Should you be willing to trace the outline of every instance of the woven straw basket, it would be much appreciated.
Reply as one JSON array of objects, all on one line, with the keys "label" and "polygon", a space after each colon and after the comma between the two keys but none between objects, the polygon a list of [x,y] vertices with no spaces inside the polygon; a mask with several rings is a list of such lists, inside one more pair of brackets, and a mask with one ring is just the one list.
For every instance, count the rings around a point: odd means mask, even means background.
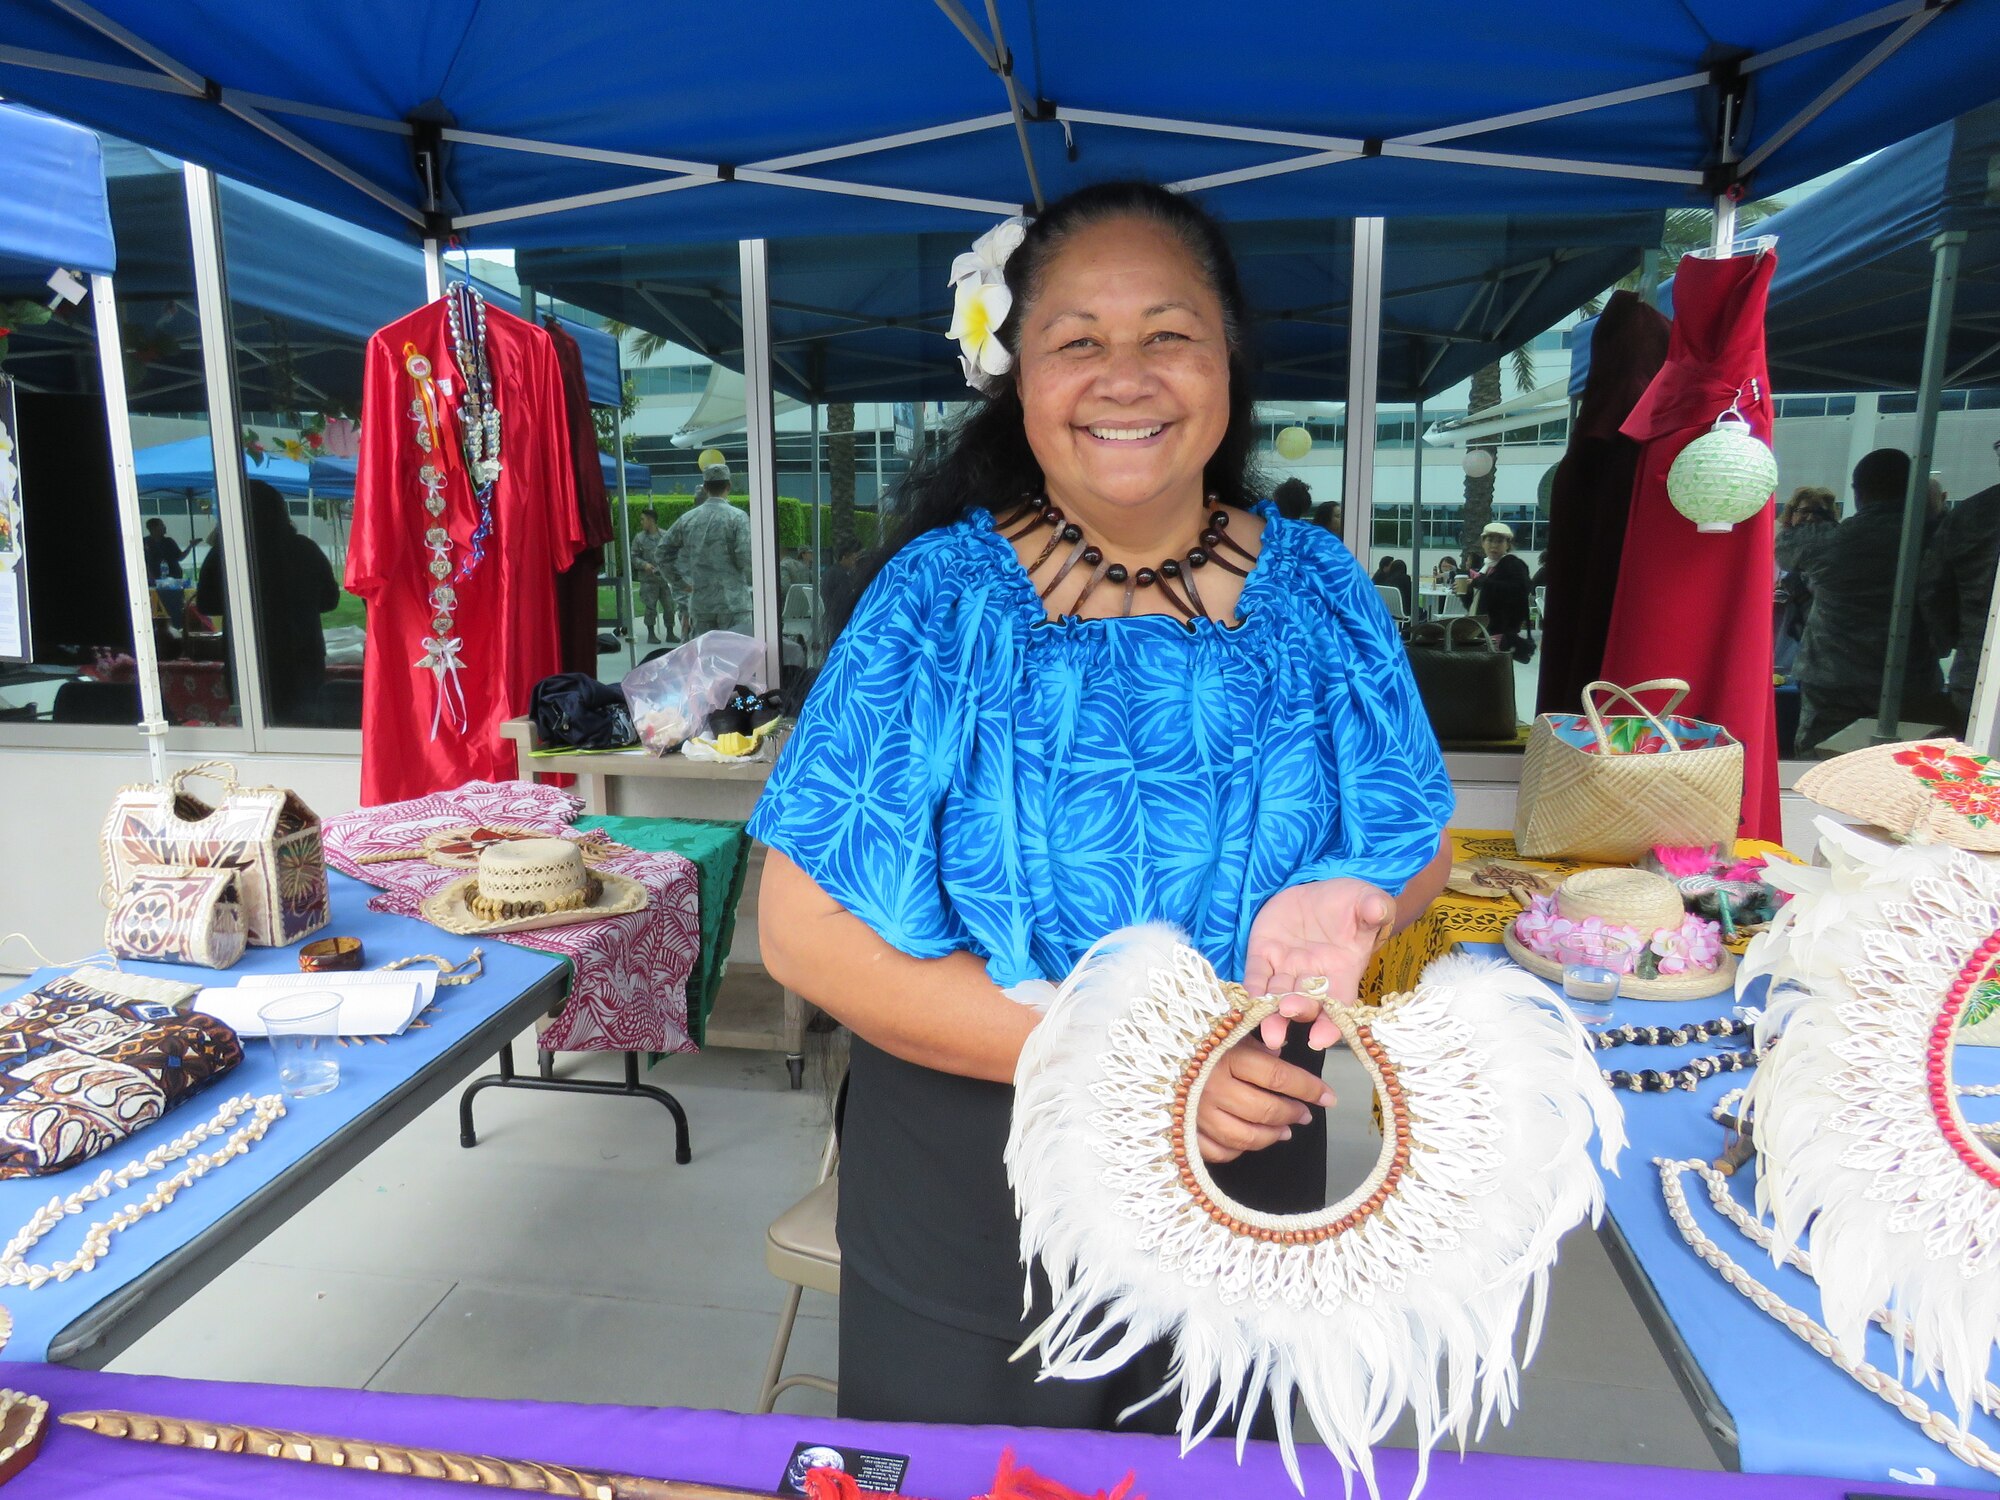
[{"label": "woven straw basket", "polygon": [[[1689,689],[1685,681],[1661,678],[1628,688],[1602,681],[1590,683],[1583,696],[1584,716],[1597,747],[1589,751],[1565,740],[1557,730],[1558,715],[1540,715],[1530,734],[1524,760],[1515,829],[1516,849],[1526,858],[1566,857],[1620,863],[1635,861],[1656,845],[1733,847],[1739,827],[1744,768],[1743,747],[1727,731],[1711,725],[1714,741],[1699,747],[1683,747],[1667,720]],[[1653,753],[1616,753],[1611,748],[1612,727],[1630,719],[1606,721],[1599,697],[1622,699],[1659,735],[1665,747]],[[1659,716],[1646,709],[1635,694],[1664,689],[1672,694]]]}]

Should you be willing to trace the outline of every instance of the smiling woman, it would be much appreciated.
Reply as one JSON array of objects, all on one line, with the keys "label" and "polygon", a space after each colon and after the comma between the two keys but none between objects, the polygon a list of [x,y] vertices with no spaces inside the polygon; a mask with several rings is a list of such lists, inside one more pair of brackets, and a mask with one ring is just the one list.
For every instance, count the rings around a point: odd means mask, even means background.
[{"label": "smiling woman", "polygon": [[842,1413],[877,1419],[1108,1427],[1165,1379],[1168,1351],[1153,1348],[1103,1379],[1044,1381],[1009,1356],[1047,1309],[1022,1317],[1018,1234],[1002,1164],[1017,1063],[1044,998],[1101,936],[1138,921],[1171,921],[1223,976],[1284,1000],[1262,1034],[1229,1048],[1200,1096],[1198,1149],[1234,1199],[1269,1213],[1317,1209],[1324,1199],[1326,1090],[1318,1071],[1333,1029],[1299,991],[1311,977],[1349,1001],[1379,939],[1417,914],[1443,882],[1440,836],[1452,795],[1393,626],[1353,557],[1327,532],[1253,504],[1256,436],[1242,294],[1220,227],[1184,198],[1141,183],[1090,187],[1053,205],[995,260],[980,296],[980,404],[910,474],[897,501],[898,529],[875,559],[750,827],[770,847],[759,920],[768,968],[856,1033],[842,1156]]}]

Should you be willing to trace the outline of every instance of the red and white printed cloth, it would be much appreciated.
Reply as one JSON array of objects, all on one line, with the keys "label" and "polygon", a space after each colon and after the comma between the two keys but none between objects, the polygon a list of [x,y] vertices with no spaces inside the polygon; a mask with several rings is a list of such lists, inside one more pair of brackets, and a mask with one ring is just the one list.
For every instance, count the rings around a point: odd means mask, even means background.
[{"label": "red and white printed cloth", "polygon": [[[569,998],[540,1043],[549,1050],[695,1051],[687,1030],[686,985],[698,958],[700,941],[698,868],[677,853],[631,851],[605,859],[603,868],[642,882],[651,896],[646,910],[610,918],[505,935],[505,941],[568,958],[573,968]],[[362,863],[359,856],[415,849],[433,830],[466,825],[529,827],[561,836],[583,807],[579,798],[558,788],[532,783],[470,781],[458,789],[354,811],[325,821],[323,834],[329,862],[349,876],[385,889],[369,905],[379,911],[418,917],[422,899],[466,873],[418,859]]]}]

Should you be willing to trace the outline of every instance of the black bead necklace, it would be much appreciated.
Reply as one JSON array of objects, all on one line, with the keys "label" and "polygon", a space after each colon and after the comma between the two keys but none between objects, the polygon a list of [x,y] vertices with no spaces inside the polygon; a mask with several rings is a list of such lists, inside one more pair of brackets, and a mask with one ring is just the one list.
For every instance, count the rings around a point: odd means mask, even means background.
[{"label": "black bead necklace", "polygon": [[1124,588],[1123,616],[1131,616],[1137,590],[1156,587],[1183,618],[1190,622],[1209,614],[1194,575],[1211,563],[1244,579],[1258,558],[1228,534],[1229,512],[1211,495],[1206,498],[1210,509],[1196,545],[1180,557],[1170,557],[1153,566],[1133,568],[1110,559],[1103,549],[1087,540],[1081,527],[1045,498],[1027,498],[995,527],[1012,544],[1046,525],[1050,530],[1049,540],[1026,570],[1032,576],[1066,543],[1072,548],[1048,582],[1038,588],[1038,597],[1045,602],[1080,563],[1088,572],[1067,613],[1077,613],[1101,582]]},{"label": "black bead necklace", "polygon": [[[1745,1048],[1698,1057],[1676,1069],[1606,1070],[1602,1076],[1610,1086],[1637,1092],[1693,1091],[1702,1080],[1720,1073],[1742,1071],[1755,1065],[1759,1055],[1754,1049]],[[1630,1025],[1590,1034],[1594,1049],[1605,1050],[1625,1045],[1684,1045],[1688,1043],[1751,1034],[1756,1024],[1755,1012],[1674,1027]]]}]

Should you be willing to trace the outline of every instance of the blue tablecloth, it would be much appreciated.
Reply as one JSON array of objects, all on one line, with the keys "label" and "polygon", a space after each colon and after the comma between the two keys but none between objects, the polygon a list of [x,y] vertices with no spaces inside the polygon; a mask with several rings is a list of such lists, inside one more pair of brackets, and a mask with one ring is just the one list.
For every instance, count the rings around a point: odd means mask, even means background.
[{"label": "blue tablecloth", "polygon": [[[14,1332],[3,1357],[10,1360],[43,1360],[56,1334],[255,1195],[541,980],[567,965],[559,958],[485,939],[485,975],[469,984],[441,989],[426,1026],[379,1044],[353,1045],[337,1051],[342,1073],[337,1089],[316,1098],[294,1101],[261,1142],[180,1192],[172,1203],[113,1236],[110,1249],[93,1269],[62,1283],[0,1289],[0,1300],[14,1316]],[[251,1040],[243,1064],[123,1145],[56,1176],[0,1181],[0,1243],[13,1235],[42,1203],[76,1190],[105,1168],[121,1166],[209,1119],[228,1097],[280,1091],[276,1066],[267,1043]],[[373,889],[333,871],[330,875],[334,920],[319,936],[340,934],[361,937],[369,968],[411,954],[434,953],[456,962],[476,944],[415,920],[367,910]],[[65,1220],[27,1254],[30,1262],[44,1264],[74,1255],[88,1226],[141,1199],[169,1171],[141,1181]],[[295,949],[252,948],[234,969],[222,972],[161,964],[126,964],[121,967],[194,984],[227,984],[241,972],[298,972]],[[33,985],[31,980],[0,995],[6,999]]]},{"label": "blue tablecloth", "polygon": [[[1654,1158],[1714,1160],[1721,1152],[1726,1131],[1710,1117],[1713,1104],[1748,1075],[1725,1074],[1706,1080],[1692,1093],[1620,1094],[1630,1144],[1615,1176],[1606,1176],[1608,1211],[1699,1367],[1736,1424],[1741,1467],[1751,1473],[1819,1475],[1893,1483],[1887,1471],[1933,1469],[1940,1482],[1993,1490],[1995,1478],[1956,1459],[1895,1409],[1862,1387],[1728,1285],[1688,1247],[1666,1212]],[[1698,1224],[1748,1273],[1816,1320],[1821,1313],[1816,1285],[1798,1272],[1777,1265],[1713,1209],[1701,1180],[1690,1172],[1683,1180]],[[1618,1001],[1610,1024],[1678,1025],[1729,1014],[1735,1002],[1726,995],[1693,1002]],[[1671,1068],[1699,1055],[1743,1044],[1729,1039],[1681,1047],[1624,1047],[1601,1054],[1606,1068]],[[1965,1082],[2000,1082],[2000,1048],[1958,1048],[1957,1078]],[[1894,1347],[1878,1330],[1871,1330],[1870,1359],[1883,1369],[1896,1370]],[[2000,1099],[1965,1099],[1963,1108],[1974,1121],[2000,1119]],[[1973,1432],[2000,1448],[2000,1423],[1975,1414]],[[1741,1203],[1751,1206],[1755,1181],[1747,1168],[1731,1181]],[[1951,1413],[1949,1393],[1925,1385],[1916,1392],[1933,1406]],[[1751,1002],[1761,1004],[1762,981],[1752,988]]]}]

